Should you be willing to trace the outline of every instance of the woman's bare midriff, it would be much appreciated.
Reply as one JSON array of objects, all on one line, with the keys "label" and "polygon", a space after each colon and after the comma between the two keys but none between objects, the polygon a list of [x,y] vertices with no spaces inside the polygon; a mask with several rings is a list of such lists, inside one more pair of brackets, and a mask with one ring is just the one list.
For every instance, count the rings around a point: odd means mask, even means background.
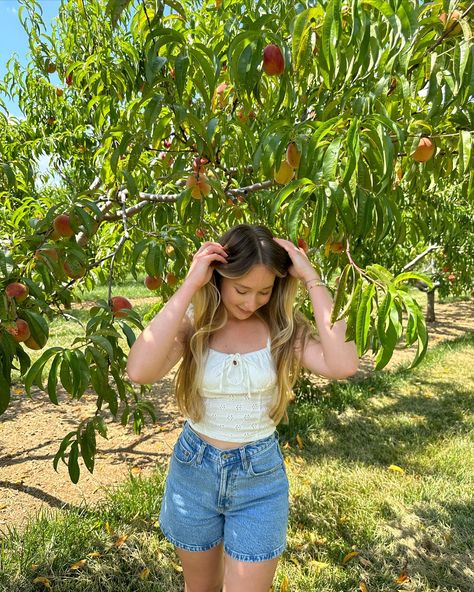
[{"label": "woman's bare midriff", "polygon": [[227,442],[212,438],[201,433],[195,430],[194,430],[202,439],[210,444],[216,448],[225,449],[237,448],[244,445],[248,444],[250,442],[237,443],[239,442]]}]

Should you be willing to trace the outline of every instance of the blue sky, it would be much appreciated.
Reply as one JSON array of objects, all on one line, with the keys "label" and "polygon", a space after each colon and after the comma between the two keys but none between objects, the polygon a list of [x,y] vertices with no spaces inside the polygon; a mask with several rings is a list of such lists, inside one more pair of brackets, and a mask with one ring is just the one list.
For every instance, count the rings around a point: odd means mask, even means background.
[{"label": "blue sky", "polygon": [[[19,60],[24,66],[27,62],[27,54],[29,50],[27,34],[20,22],[18,15],[19,4],[17,0],[0,0],[0,79],[3,79],[6,72],[6,63],[15,52]],[[60,4],[60,0],[40,0],[39,3],[43,11],[42,18],[45,24],[47,34],[51,29],[50,24],[52,19],[58,14]],[[11,101],[6,97],[2,95],[2,99],[5,103],[10,113],[20,118],[22,115],[17,104]]]}]

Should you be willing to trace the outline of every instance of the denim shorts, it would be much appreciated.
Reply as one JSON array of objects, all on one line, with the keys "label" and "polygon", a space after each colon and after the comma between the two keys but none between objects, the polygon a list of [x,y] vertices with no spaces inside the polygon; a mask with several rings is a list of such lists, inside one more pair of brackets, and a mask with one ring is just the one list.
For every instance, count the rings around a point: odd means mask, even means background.
[{"label": "denim shorts", "polygon": [[272,559],[281,554],[285,550],[288,519],[288,480],[276,430],[271,436],[240,447],[223,450],[215,447],[203,440],[186,422],[173,450],[162,503],[159,522],[164,536],[177,547],[190,551],[206,551],[223,542],[225,553],[239,561],[257,562]]}]

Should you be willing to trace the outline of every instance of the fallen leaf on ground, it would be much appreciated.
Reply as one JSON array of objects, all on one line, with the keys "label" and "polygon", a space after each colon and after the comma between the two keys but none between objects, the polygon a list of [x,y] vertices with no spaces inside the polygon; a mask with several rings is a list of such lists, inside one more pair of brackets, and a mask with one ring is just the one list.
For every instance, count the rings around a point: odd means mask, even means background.
[{"label": "fallen leaf on ground", "polygon": [[345,556],[343,559],[343,564],[347,563],[348,562],[355,557],[359,555],[359,552],[355,551],[354,551],[345,555]]},{"label": "fallen leaf on ground", "polygon": [[122,546],[127,539],[128,539],[128,535],[125,535],[121,536],[115,541],[114,546],[118,548],[118,547]]},{"label": "fallen leaf on ground", "polygon": [[86,565],[87,561],[88,560],[83,559],[75,563],[70,566],[70,569],[75,570],[80,569]]},{"label": "fallen leaf on ground", "polygon": [[396,472],[403,474],[405,473],[405,470],[400,467],[396,465],[391,465],[387,468],[391,471]]},{"label": "fallen leaf on ground", "polygon": [[397,584],[401,584],[407,581],[409,581],[409,577],[407,572],[406,571],[402,571],[399,576],[395,579],[395,581]]}]

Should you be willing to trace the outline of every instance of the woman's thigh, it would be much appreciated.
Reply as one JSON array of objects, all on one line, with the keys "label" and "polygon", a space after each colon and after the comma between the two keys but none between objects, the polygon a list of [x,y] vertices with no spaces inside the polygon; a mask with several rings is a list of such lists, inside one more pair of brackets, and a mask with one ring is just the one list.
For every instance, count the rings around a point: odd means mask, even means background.
[{"label": "woman's thigh", "polygon": [[279,557],[261,562],[245,562],[239,561],[225,554],[225,563],[223,592],[267,592],[270,590],[279,559]]},{"label": "woman's thigh", "polygon": [[223,543],[207,551],[198,552],[194,551],[188,551],[178,548],[175,549],[181,561],[183,569],[183,573],[186,585],[185,592],[219,592],[222,590],[224,571],[224,562]]}]

